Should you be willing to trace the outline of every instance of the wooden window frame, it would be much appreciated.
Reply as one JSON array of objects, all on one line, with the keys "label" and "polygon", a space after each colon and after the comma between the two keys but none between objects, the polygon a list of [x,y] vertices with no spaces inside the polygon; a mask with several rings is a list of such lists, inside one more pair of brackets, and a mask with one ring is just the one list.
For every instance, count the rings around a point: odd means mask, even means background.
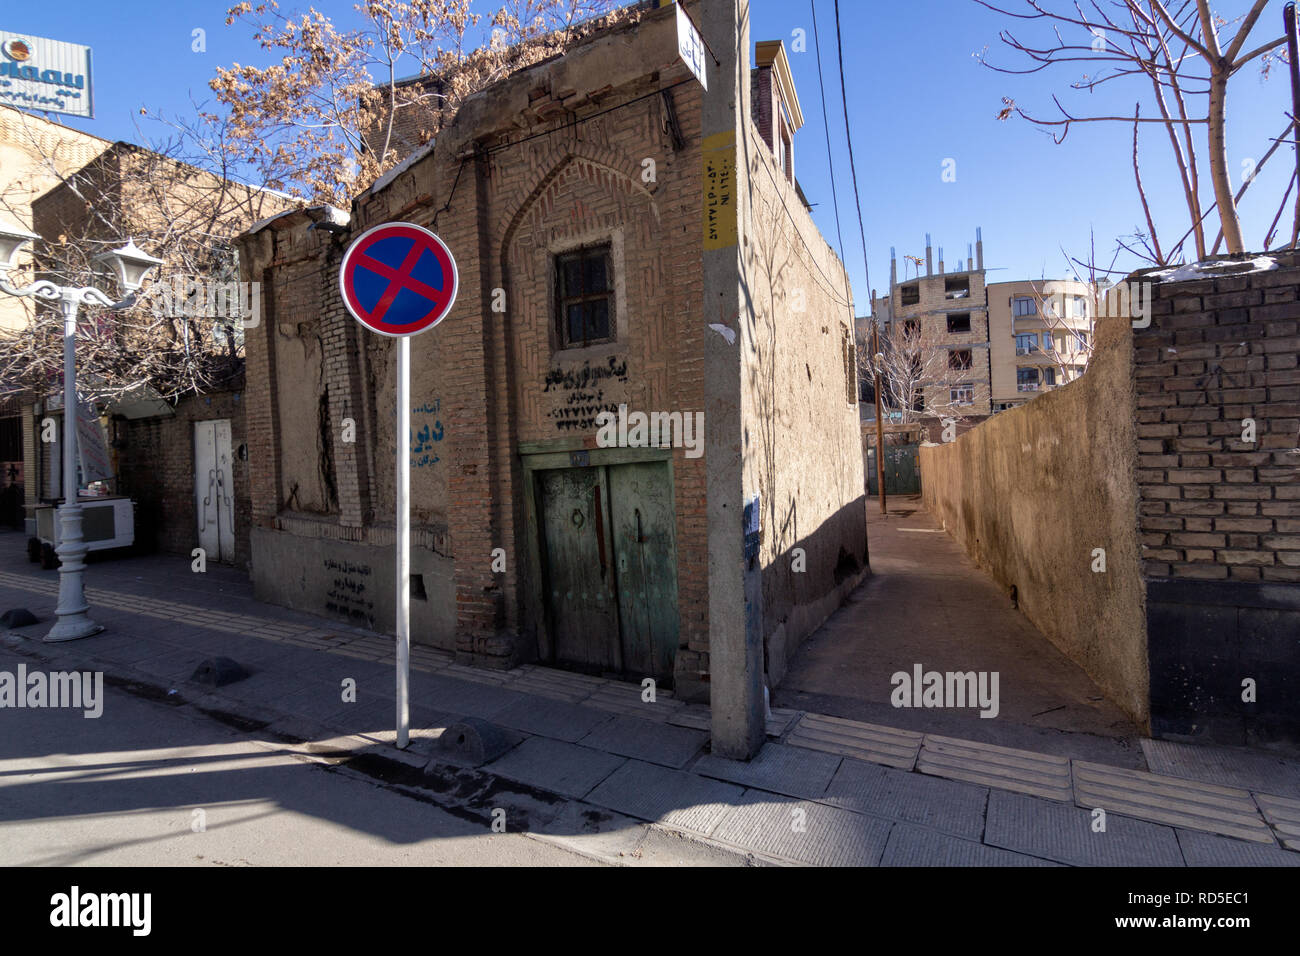
[{"label": "wooden window frame", "polygon": [[[553,255],[555,329],[557,337],[557,351],[580,349],[595,345],[617,342],[616,279],[614,269],[613,244],[610,240],[582,245]],[[608,335],[597,338],[586,338],[587,327],[584,320],[584,337],[580,340],[570,340],[568,333],[568,306],[603,300],[607,303],[608,325]],[[581,261],[598,256],[605,260],[606,288],[598,292],[581,291],[575,295],[566,295],[564,276],[564,264],[575,259]],[[586,270],[579,268],[580,282]]]}]

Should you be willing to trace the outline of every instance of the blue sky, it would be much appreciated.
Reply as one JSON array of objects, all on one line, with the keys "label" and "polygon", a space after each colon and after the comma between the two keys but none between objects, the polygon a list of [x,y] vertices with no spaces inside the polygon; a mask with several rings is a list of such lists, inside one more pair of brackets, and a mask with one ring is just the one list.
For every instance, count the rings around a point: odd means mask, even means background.
[{"label": "blue sky", "polygon": [[[1062,146],[1023,120],[997,121],[1003,95],[1028,108],[1050,108],[1053,91],[1080,109],[1128,115],[1147,90],[1130,85],[1089,97],[1067,89],[1076,76],[1067,66],[1032,76],[1005,76],[980,65],[973,55],[984,49],[1003,66],[1017,63],[996,37],[1009,21],[969,0],[841,0],[841,14],[849,110],[873,286],[883,294],[888,284],[889,249],[921,257],[927,231],[950,261],[963,257],[982,226],[990,282],[1062,274],[1065,265],[1061,248],[1086,259],[1090,229],[1095,231],[1100,264],[1109,264],[1116,237],[1132,233],[1144,222],[1131,169],[1131,126],[1087,123],[1073,129]],[[209,99],[206,82],[218,65],[267,62],[246,25],[225,26],[227,3],[73,0],[60,4],[7,5],[0,28],[93,46],[96,119],[63,121],[105,138],[138,141],[141,106],[173,113],[191,111],[191,99]],[[791,49],[796,30],[806,31],[808,50],[789,55],[806,123],[795,142],[796,172],[824,235],[837,245],[809,0],[753,0],[751,39],[783,39]],[[1290,90],[1283,67],[1262,83],[1253,64],[1235,79],[1229,103],[1229,166],[1235,189],[1246,161],[1259,158],[1285,126]],[[833,0],[815,0],[845,250],[859,312],[866,313],[869,300],[850,182],[835,50]],[[1168,245],[1189,226],[1165,132],[1151,125],[1142,132],[1143,175],[1164,242]],[[1247,247],[1258,250],[1294,165],[1294,152],[1283,146],[1248,193],[1241,209]],[[1281,34],[1282,0],[1274,0],[1256,28],[1251,45]],[[318,0],[316,8],[346,24],[353,17],[351,1]],[[1223,0],[1215,8],[1230,19],[1249,7],[1247,0]],[[206,52],[192,52],[192,30],[206,30]],[[943,182],[944,162],[954,159],[956,182]],[[1138,265],[1122,256],[1119,266]]]}]

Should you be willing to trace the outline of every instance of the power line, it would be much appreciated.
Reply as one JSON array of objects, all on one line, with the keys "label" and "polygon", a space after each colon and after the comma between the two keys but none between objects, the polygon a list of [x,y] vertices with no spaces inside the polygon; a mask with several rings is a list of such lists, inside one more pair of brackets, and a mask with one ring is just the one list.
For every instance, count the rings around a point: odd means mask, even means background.
[{"label": "power line", "polygon": [[839,0],[834,0],[837,51],[839,64],[840,81],[846,133],[854,193],[864,260],[864,275],[869,297],[871,286],[869,276],[869,268],[859,189],[857,179],[847,104],[842,49],[842,41],[839,12]]},{"label": "power line", "polygon": [[820,94],[831,188],[837,236],[841,263],[845,261],[844,245],[838,208],[837,191],[835,181],[833,157],[829,132],[829,122],[826,106],[819,37],[815,4],[815,0],[810,0],[814,30],[814,37]]}]

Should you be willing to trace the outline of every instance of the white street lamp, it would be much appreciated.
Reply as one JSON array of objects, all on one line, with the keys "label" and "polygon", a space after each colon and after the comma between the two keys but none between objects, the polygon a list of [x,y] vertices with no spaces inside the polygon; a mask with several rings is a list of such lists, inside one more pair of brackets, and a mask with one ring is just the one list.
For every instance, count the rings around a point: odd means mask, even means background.
[{"label": "white street lamp", "polygon": [[95,258],[113,270],[127,297],[117,302],[93,287],[61,287],[48,280],[40,280],[21,289],[7,282],[7,273],[16,268],[18,253],[22,246],[39,237],[32,233],[0,225],[0,290],[11,295],[60,301],[64,320],[64,393],[63,502],[57,512],[61,531],[57,552],[61,561],[56,623],[43,640],[50,642],[67,641],[91,636],[104,629],[89,618],[82,579],[87,549],[82,534],[82,510],[78,500],[77,463],[77,400],[75,382],[75,340],[78,310],[81,304],[97,304],[114,310],[129,308],[136,302],[138,291],[147,272],[163,261],[145,253],[129,241],[126,246],[103,253]]}]

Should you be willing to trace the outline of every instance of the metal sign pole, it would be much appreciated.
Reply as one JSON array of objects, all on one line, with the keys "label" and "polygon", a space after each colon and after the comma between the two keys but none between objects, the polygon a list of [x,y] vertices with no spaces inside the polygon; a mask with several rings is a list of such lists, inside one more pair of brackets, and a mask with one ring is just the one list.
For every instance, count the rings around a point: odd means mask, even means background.
[{"label": "metal sign pole", "polygon": [[409,671],[410,637],[409,633],[410,515],[409,499],[410,493],[410,336],[404,336],[399,339],[396,395],[397,415],[395,443],[396,455],[396,723],[397,747],[403,750],[409,743]]},{"label": "metal sign pole", "polygon": [[396,742],[399,749],[409,745],[410,611],[410,452],[411,446],[410,337],[435,326],[445,318],[456,299],[459,282],[455,260],[442,240],[425,228],[405,221],[372,226],[351,242],[343,256],[339,270],[339,286],[344,305],[357,321],[375,333],[398,338],[395,425],[395,598]]}]

